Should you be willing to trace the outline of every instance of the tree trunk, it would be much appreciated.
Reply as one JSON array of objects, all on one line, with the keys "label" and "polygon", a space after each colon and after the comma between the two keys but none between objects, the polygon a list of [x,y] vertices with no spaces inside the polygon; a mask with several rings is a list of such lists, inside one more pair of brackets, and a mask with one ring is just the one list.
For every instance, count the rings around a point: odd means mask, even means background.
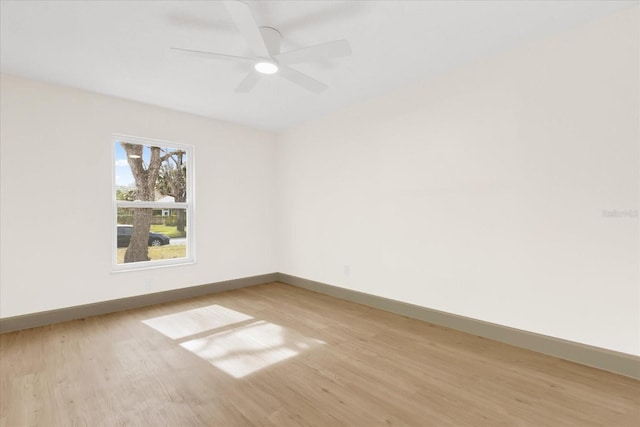
[{"label": "tree trunk", "polygon": [[130,243],[125,253],[124,262],[127,263],[132,262],[147,261],[151,259],[148,256],[148,241],[153,209],[143,208],[133,210],[133,233],[131,237]]},{"label": "tree trunk", "polygon": [[[161,165],[164,158],[160,157],[161,148],[152,146],[150,148],[149,165],[145,168],[143,160],[143,146],[138,144],[133,144],[122,142],[121,144],[127,155],[127,160],[132,172],[136,185],[136,199],[142,201],[153,201],[154,197],[154,189]],[[125,253],[124,263],[134,262],[149,261],[148,252],[148,244],[149,234],[152,217],[152,209],[148,208],[133,208],[133,230],[130,243]]]},{"label": "tree trunk", "polygon": [[183,209],[178,209],[176,213],[176,226],[178,231],[180,232],[184,232],[185,230],[185,225],[186,221],[185,214],[185,210]]},{"label": "tree trunk", "polygon": [[[183,232],[185,231],[186,223],[186,211],[183,209],[178,209],[176,212],[176,226],[178,231]],[[182,191],[176,193],[174,197],[176,202],[186,202],[186,192],[183,188]]]}]

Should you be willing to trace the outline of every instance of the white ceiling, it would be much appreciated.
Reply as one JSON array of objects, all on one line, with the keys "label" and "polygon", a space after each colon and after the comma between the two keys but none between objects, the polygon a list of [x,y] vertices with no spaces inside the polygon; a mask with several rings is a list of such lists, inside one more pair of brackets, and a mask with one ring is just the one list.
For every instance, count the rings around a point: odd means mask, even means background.
[{"label": "white ceiling", "polygon": [[282,51],[344,38],[350,42],[354,54],[350,57],[293,66],[330,86],[320,95],[311,94],[281,78],[268,76],[249,94],[237,94],[233,90],[246,74],[250,66],[173,54],[168,50],[171,46],[244,56],[249,54],[245,41],[232,22],[222,2],[214,1],[1,1],[0,63],[2,72],[56,83],[264,129],[280,130],[345,107],[352,103],[450,70],[483,57],[573,27],[638,3],[634,1],[287,1],[248,1],[259,24],[277,28],[283,34]]}]

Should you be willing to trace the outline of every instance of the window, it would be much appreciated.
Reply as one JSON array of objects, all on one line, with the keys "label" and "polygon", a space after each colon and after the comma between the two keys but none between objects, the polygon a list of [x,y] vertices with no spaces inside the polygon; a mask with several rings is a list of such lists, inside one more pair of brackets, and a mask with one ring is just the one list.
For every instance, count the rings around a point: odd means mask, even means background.
[{"label": "window", "polygon": [[113,180],[114,227],[113,250],[113,269],[117,271],[189,263],[194,262],[193,238],[194,234],[193,205],[194,196],[193,173],[193,150],[191,146],[181,144],[120,135],[114,135]]}]

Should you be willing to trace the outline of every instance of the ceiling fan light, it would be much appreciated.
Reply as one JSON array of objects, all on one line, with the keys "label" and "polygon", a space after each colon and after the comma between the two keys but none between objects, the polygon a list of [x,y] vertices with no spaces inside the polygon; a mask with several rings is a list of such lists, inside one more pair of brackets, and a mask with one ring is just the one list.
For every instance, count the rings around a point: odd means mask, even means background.
[{"label": "ceiling fan light", "polygon": [[264,74],[273,74],[277,72],[278,70],[278,66],[276,63],[269,61],[260,61],[255,64],[254,67],[257,72]]}]

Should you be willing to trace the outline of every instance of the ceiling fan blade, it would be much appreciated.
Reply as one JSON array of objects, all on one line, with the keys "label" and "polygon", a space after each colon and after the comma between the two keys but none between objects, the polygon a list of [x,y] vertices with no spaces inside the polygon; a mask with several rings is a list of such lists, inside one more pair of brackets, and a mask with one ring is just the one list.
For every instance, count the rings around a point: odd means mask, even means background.
[{"label": "ceiling fan blade", "polygon": [[350,56],[351,54],[351,48],[347,40],[339,40],[335,41],[303,48],[283,53],[274,56],[280,64],[288,65],[311,61],[337,57]]},{"label": "ceiling fan blade", "polygon": [[182,54],[193,56],[201,57],[209,59],[216,59],[233,61],[235,62],[252,64],[256,61],[252,58],[248,58],[210,52],[186,49],[171,47],[171,51]]},{"label": "ceiling fan blade", "polygon": [[278,73],[284,78],[314,93],[320,93],[326,90],[328,86],[322,82],[318,81],[307,75],[287,66],[280,66]]},{"label": "ceiling fan blade", "polygon": [[246,93],[252,90],[263,75],[257,72],[251,72],[244,78],[236,88],[234,92],[242,93]]},{"label": "ceiling fan blade", "polygon": [[247,42],[249,47],[256,56],[267,58],[271,57],[269,53],[264,40],[261,34],[258,26],[248,4],[235,0],[225,0],[225,5],[232,19]]}]

